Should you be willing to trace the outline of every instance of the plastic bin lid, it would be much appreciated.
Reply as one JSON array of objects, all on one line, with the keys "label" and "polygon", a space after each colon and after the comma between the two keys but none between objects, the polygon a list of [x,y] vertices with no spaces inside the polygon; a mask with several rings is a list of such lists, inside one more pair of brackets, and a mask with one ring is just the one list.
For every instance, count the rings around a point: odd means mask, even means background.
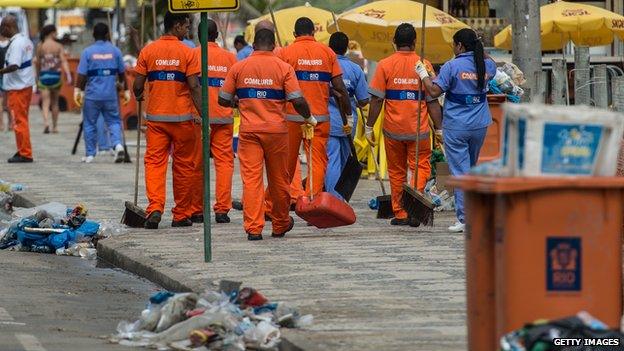
[{"label": "plastic bin lid", "polygon": [[548,189],[624,189],[624,177],[502,177],[472,176],[468,175],[459,177],[451,177],[448,181],[448,185],[467,191],[482,193],[506,193],[527,192]]}]

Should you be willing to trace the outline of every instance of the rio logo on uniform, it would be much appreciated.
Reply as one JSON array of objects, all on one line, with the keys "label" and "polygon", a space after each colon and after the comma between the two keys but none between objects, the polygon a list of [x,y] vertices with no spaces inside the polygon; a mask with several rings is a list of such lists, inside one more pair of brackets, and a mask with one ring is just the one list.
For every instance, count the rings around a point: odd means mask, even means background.
[{"label": "rio logo on uniform", "polygon": [[581,237],[548,237],[546,244],[546,281],[547,291],[581,291],[582,285],[581,265],[582,261]]}]

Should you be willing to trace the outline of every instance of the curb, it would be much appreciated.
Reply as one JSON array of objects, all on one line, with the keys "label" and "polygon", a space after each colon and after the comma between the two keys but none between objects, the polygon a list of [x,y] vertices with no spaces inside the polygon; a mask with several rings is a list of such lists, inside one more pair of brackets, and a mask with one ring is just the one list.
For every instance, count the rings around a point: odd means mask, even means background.
[{"label": "curb", "polygon": [[124,245],[123,243],[119,244],[106,243],[107,239],[98,241],[97,248],[97,257],[106,263],[144,278],[170,291],[182,292],[203,291],[199,287],[195,287],[184,284],[182,279],[175,272],[166,270],[161,267],[157,268],[158,264],[156,260],[150,258],[142,255],[138,252],[132,257],[123,253],[121,249]]}]

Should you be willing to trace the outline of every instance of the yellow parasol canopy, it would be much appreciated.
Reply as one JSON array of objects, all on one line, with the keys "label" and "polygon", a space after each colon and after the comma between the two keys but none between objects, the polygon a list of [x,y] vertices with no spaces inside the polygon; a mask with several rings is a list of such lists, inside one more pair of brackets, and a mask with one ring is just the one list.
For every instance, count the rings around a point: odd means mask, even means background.
[{"label": "yellow parasol canopy", "polygon": [[[294,41],[294,25],[297,19],[301,17],[308,17],[315,23],[316,31],[315,36],[316,40],[324,43],[328,43],[330,35],[327,30],[327,24],[332,18],[332,13],[328,11],[311,6],[307,1],[305,5],[274,11],[275,19],[277,23],[277,30],[284,46],[288,45]],[[272,21],[270,13],[249,21],[245,31],[245,37],[248,42],[252,42],[254,34],[254,26],[259,22],[263,20],[268,20]]]},{"label": "yellow parasol canopy", "polygon": [[49,8],[54,7],[57,0],[0,0],[0,7],[18,7],[34,9],[43,8]]},{"label": "yellow parasol canopy", "polygon": [[[362,52],[365,58],[378,61],[394,53],[393,40],[395,30],[402,23],[410,23],[415,26],[419,39],[421,34],[422,16],[422,3],[408,0],[382,0],[366,4],[339,15],[337,19],[339,29],[362,46]],[[441,63],[453,57],[452,45],[452,36],[459,30],[468,26],[444,12],[433,7],[427,6],[425,30],[426,38],[425,57],[433,63]],[[337,30],[332,20],[328,30],[333,33]]]},{"label": "yellow parasol canopy", "polygon": [[[570,40],[580,46],[601,46],[611,44],[615,35],[624,40],[624,16],[594,6],[576,3],[571,3],[563,1],[559,1],[541,7],[540,23],[541,31],[542,50],[547,51],[562,49]],[[494,43],[497,48],[512,50],[512,29],[510,24],[494,37]]]},{"label": "yellow parasol canopy", "polygon": [[[56,6],[54,7],[61,8],[116,8],[116,0],[56,0]],[[120,0],[120,5],[123,9],[126,4],[126,0]],[[141,5],[142,1],[143,0],[139,0],[137,5]]]}]

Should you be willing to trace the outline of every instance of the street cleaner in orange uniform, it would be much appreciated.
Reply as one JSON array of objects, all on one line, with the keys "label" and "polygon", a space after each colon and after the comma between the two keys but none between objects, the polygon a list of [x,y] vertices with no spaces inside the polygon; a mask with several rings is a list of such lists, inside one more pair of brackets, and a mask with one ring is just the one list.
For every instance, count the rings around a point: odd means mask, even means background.
[{"label": "street cleaner in orange uniform", "polygon": [[[306,153],[310,153],[309,148],[311,144],[312,152],[312,159],[307,162],[314,162],[313,171],[313,189],[306,189],[312,194],[317,194],[323,190],[325,176],[328,160],[326,149],[330,130],[329,113],[330,81],[333,88],[338,94],[338,99],[343,111],[352,111],[347,90],[342,79],[342,71],[336,55],[329,47],[316,41],[314,37],[315,27],[313,21],[306,17],[300,17],[295,23],[294,33],[295,41],[290,45],[282,49],[279,55],[284,61],[293,67],[305,98],[310,105],[311,112],[319,123],[314,129],[314,137],[310,143],[304,143]],[[288,122],[289,140],[289,173],[291,180],[294,176],[298,160],[300,146],[303,136],[301,127],[304,120],[292,104],[288,104],[286,108],[286,118]],[[348,124],[353,125],[353,115],[347,115]]]},{"label": "street cleaner in orange uniform", "polygon": [[[407,212],[401,207],[402,185],[408,181],[408,171],[413,186],[413,174],[416,164],[415,157],[416,147],[415,143],[419,141],[418,170],[419,168],[417,189],[422,192],[430,175],[431,169],[430,162],[431,152],[430,129],[428,121],[428,113],[436,121],[441,121],[441,109],[439,103],[423,90],[424,96],[418,97],[421,79],[415,71],[415,66],[422,59],[415,52],[416,31],[411,24],[404,23],[398,26],[394,34],[395,53],[379,62],[369,88],[371,98],[369,114],[365,130],[367,140],[372,146],[376,145],[373,127],[385,102],[385,117],[383,123],[383,130],[391,189],[392,206],[395,216],[390,223],[394,225],[407,225],[418,226],[418,223],[409,220]],[[419,99],[421,104],[421,115],[417,116]],[[417,130],[417,117],[421,122],[421,129]],[[430,63],[424,60],[430,71],[433,71]]]},{"label": "street cleaner in orange uniform", "polygon": [[173,188],[175,206],[172,210],[173,216],[172,227],[192,226],[191,217],[193,213],[193,192],[200,191],[194,188],[197,179],[195,160],[197,112],[201,110],[201,90],[199,84],[200,65],[197,61],[195,53],[180,41],[188,35],[189,27],[189,18],[187,14],[174,14],[167,12],[164,19],[165,34],[141,50],[135,70],[137,74],[133,89],[138,101],[142,101],[146,80],[149,87],[149,96],[146,114],[147,126],[146,137],[147,145],[144,157],[146,192],[149,203],[147,210],[148,216],[144,227],[148,229],[157,229],[164,209],[166,190],[166,177],[169,153],[172,152]]},{"label": "street cleaner in orange uniform", "polygon": [[[216,41],[218,34],[217,24],[209,18],[207,27],[208,75],[209,110],[208,114],[210,125],[210,143],[216,174],[216,201],[213,209],[215,213],[215,222],[220,223],[230,223],[228,213],[232,207],[232,179],[234,170],[233,133],[233,108],[220,106],[218,102],[218,94],[228,72],[232,66],[237,61],[235,55],[219,47]],[[195,157],[196,163],[196,185],[193,191],[193,215],[190,220],[198,223],[203,222],[203,177],[198,176],[203,174],[202,134],[201,125],[199,124],[195,127],[196,135]],[[197,61],[201,63],[201,46],[194,49]],[[202,36],[201,30],[197,35]]]},{"label": "street cleaner in orange uniform", "polygon": [[291,102],[294,108],[303,118],[305,125],[313,128],[318,123],[311,114],[307,102],[303,97],[293,68],[272,54],[275,46],[275,34],[266,28],[255,32],[254,43],[254,52],[246,59],[235,64],[229,71],[224,84],[219,93],[219,104],[225,107],[232,107],[236,95],[238,99],[238,106],[241,116],[238,153],[243,185],[243,206],[244,228],[249,240],[261,240],[265,222],[264,215],[265,211],[263,200],[264,187],[263,182],[263,168],[266,167],[268,186],[267,196],[272,200],[273,207],[270,214],[273,220],[272,237],[282,237],[294,227],[294,219],[288,215],[290,199],[289,192],[290,175],[288,171],[288,128],[284,116],[284,109],[287,101]]}]

